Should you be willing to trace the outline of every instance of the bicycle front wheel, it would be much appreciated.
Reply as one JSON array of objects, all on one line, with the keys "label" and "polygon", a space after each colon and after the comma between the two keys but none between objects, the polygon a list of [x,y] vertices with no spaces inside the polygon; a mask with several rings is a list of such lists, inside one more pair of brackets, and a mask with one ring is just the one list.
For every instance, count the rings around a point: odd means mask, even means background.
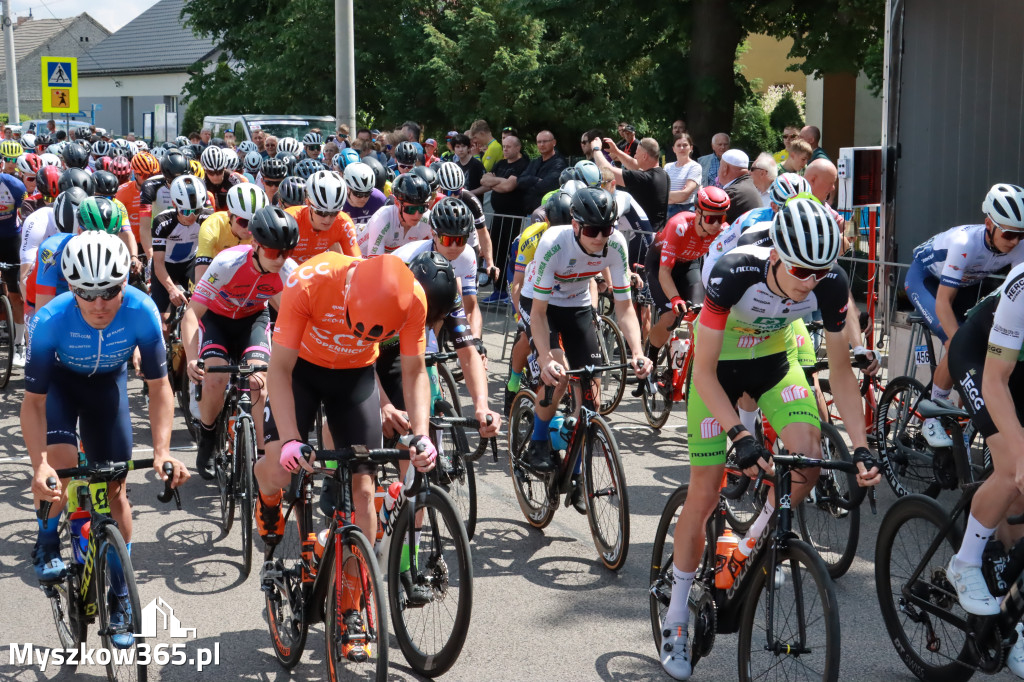
[{"label": "bicycle front wheel", "polygon": [[183,371],[180,376],[175,391],[180,409],[187,429],[194,442],[198,443],[199,433],[198,421],[199,417],[198,413],[193,413],[191,407],[192,393],[194,390],[194,386],[188,377],[187,371]]},{"label": "bicycle front wheel", "polygon": [[241,533],[243,566],[242,577],[243,582],[249,576],[252,568],[253,540],[254,504],[257,493],[253,471],[256,455],[255,441],[256,437],[253,423],[251,417],[242,416],[236,423],[235,467],[235,496],[238,501],[240,517],[239,522]]},{"label": "bicycle front wheel", "polygon": [[610,570],[617,571],[624,565],[629,547],[629,509],[627,489],[618,447],[613,435],[603,418],[596,416],[589,421],[584,452],[585,495],[587,515],[593,538],[602,562]]},{"label": "bicycle front wheel", "polygon": [[[69,522],[65,519],[61,522],[59,532],[60,538],[61,558],[67,567],[67,573],[63,582],[50,586],[45,592],[50,600],[50,604],[61,645],[65,649],[77,649],[85,639],[87,626],[82,611],[80,592],[82,565],[73,562],[70,544],[74,539],[71,535]],[[51,519],[51,524],[56,520]],[[75,671],[73,666],[70,670]]]},{"label": "bicycle front wheel", "polygon": [[[109,679],[144,682],[147,678],[147,667],[136,663],[137,649],[144,641],[141,636],[141,606],[133,566],[124,539],[115,525],[107,525],[95,559],[96,598],[99,612],[99,632],[103,646],[110,651],[110,659],[106,666]],[[124,640],[129,634],[130,646],[123,646]],[[122,645],[115,644],[115,638]]]},{"label": "bicycle front wheel", "polygon": [[771,679],[837,682],[839,678],[840,654],[840,625],[834,585],[822,560],[810,546],[800,540],[790,540],[786,548],[767,552],[755,574],[750,592],[745,598],[739,633],[738,659],[740,679],[744,681]]},{"label": "bicycle front wheel", "polygon": [[[437,442],[439,451],[443,452],[448,461],[443,468],[439,467],[437,473],[441,485],[450,496],[465,524],[468,539],[473,539],[477,517],[477,499],[473,464],[464,457],[469,448],[465,429],[461,426],[452,426],[439,432]],[[444,401],[436,401],[433,414],[442,417],[452,417],[457,416],[452,406]]]},{"label": "bicycle front wheel", "polygon": [[267,548],[262,576],[262,588],[264,593],[269,629],[275,654],[282,665],[287,669],[293,668],[302,657],[308,632],[308,624],[304,620],[305,600],[303,592],[300,538],[305,531],[306,525],[301,519],[307,510],[301,501],[284,509],[286,526],[285,535],[277,544]]},{"label": "bicycle front wheel", "polygon": [[0,296],[0,388],[4,388],[8,383],[12,371],[15,348],[15,325],[13,312],[8,295]]},{"label": "bicycle front wheel", "polygon": [[[341,678],[386,681],[388,668],[388,630],[386,621],[382,578],[372,548],[362,532],[350,530],[336,537],[334,545],[334,561],[330,567],[322,565],[322,570],[331,570],[327,608],[325,614],[326,663],[328,678],[332,682]],[[355,599],[360,605],[357,626],[354,616],[342,610],[338,600],[339,593],[343,594],[349,590],[358,590],[359,596]],[[363,652],[346,658],[344,648],[347,643],[355,643]]]},{"label": "bicycle front wheel", "polygon": [[509,464],[516,497],[522,512],[531,526],[542,530],[550,523],[557,507],[557,502],[550,499],[548,492],[548,478],[554,474],[539,475],[527,468],[521,461],[525,454],[532,436],[535,414],[536,396],[532,391],[522,390],[515,396],[510,413],[509,426]]},{"label": "bicycle front wheel", "polygon": [[[472,611],[472,562],[465,528],[449,496],[437,486],[432,485],[417,497],[414,504],[407,504],[398,519],[392,535],[387,574],[390,612],[396,638],[409,664],[416,672],[431,677],[443,674],[455,664],[466,640]],[[411,548],[406,545],[412,530],[418,539]]]},{"label": "bicycle front wheel", "polygon": [[661,429],[667,421],[671,412],[673,403],[671,395],[673,390],[672,381],[673,375],[670,363],[669,342],[664,345],[659,351],[652,373],[655,389],[653,394],[645,390],[642,400],[645,416],[649,425],[654,429]]},{"label": "bicycle front wheel", "polygon": [[889,382],[878,403],[875,431],[879,450],[887,469],[886,478],[895,494],[900,497],[915,493],[924,493],[935,481],[933,462],[934,458],[922,432],[923,420],[918,413],[917,406],[927,396],[925,387],[913,377],[901,376]]},{"label": "bicycle front wheel", "polygon": [[227,416],[222,412],[218,419],[215,429],[217,435],[216,439],[218,450],[215,455],[215,477],[219,492],[221,511],[221,526],[224,537],[229,533],[233,525],[235,513],[234,476],[234,463],[232,450],[235,444],[229,442],[227,434]]},{"label": "bicycle front wheel", "polygon": [[[606,315],[602,315],[598,319],[597,328],[599,345],[602,357],[602,363],[607,365],[624,363],[628,363],[629,357],[626,352],[625,344],[621,331],[613,320]],[[625,391],[627,380],[626,366],[620,369],[603,372],[601,376],[601,387],[598,406],[600,414],[607,415],[614,411],[620,403]]]}]

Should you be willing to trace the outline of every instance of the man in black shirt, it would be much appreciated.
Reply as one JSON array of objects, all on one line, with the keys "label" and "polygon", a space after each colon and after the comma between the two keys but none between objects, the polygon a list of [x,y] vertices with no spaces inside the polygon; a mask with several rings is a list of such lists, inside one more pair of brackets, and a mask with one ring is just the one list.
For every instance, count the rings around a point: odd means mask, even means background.
[{"label": "man in black shirt", "polygon": [[559,186],[559,177],[561,173],[567,166],[567,162],[564,156],[555,150],[556,140],[552,132],[544,130],[537,135],[536,142],[540,156],[531,160],[523,174],[516,178],[516,185],[523,193],[523,207],[524,215],[528,215],[541,205],[543,196],[548,192],[555,189]]},{"label": "man in black shirt", "polygon": [[521,154],[521,142],[517,137],[510,135],[503,138],[502,144],[503,158],[496,163],[491,173],[485,173],[481,180],[481,185],[491,190],[491,204],[494,214],[491,224],[490,231],[495,264],[502,270],[498,281],[495,286],[495,294],[484,302],[500,302],[507,297],[507,279],[506,275],[509,270],[508,256],[511,242],[519,232],[523,215],[523,192],[517,183],[517,178],[523,174],[530,162],[529,158]]},{"label": "man in black shirt", "polygon": [[[666,221],[670,182],[668,175],[659,164],[660,149],[657,141],[652,138],[644,138],[639,142],[635,156],[631,157],[622,150],[618,149],[610,138],[603,138],[603,149],[611,155],[613,160],[622,164],[622,168],[615,167],[601,154],[594,153],[593,158],[598,167],[610,169],[618,186],[624,187],[645,212],[655,232],[661,230]],[[592,143],[592,148],[595,152],[601,150],[601,142],[595,139]]]}]

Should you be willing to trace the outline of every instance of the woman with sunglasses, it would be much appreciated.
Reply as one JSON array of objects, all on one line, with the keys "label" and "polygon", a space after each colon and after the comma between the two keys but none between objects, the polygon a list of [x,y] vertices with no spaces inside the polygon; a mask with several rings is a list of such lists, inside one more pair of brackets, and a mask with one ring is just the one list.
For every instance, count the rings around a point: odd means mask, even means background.
[{"label": "woman with sunglasses", "polygon": [[319,171],[308,178],[305,183],[305,204],[285,209],[296,221],[299,231],[299,240],[292,257],[299,265],[312,257],[329,250],[360,258],[355,225],[347,214],[341,210],[345,203],[348,192],[346,184],[333,171]]},{"label": "woman with sunglasses", "polygon": [[[204,388],[199,404],[200,430],[196,468],[204,479],[210,480],[214,477],[213,458],[216,444],[214,431],[216,419],[222,409],[228,374],[208,374],[197,366],[201,359],[207,368],[233,363],[266,364],[270,358],[270,304],[280,311],[280,294],[284,287],[281,271],[300,238],[294,218],[279,207],[265,206],[255,212],[249,224],[254,244],[230,247],[216,256],[202,278],[198,278],[194,293],[182,321],[182,336],[188,361],[187,370],[192,383],[203,382]],[[262,413],[265,394],[266,376],[260,372],[251,376],[254,415]],[[263,423],[257,419],[256,426],[257,443],[262,442]]]},{"label": "woman with sunglasses", "polygon": [[[849,287],[845,273],[837,263],[842,237],[835,220],[821,205],[809,199],[793,199],[773,218],[770,247],[738,247],[719,261],[711,272],[704,307],[697,324],[691,393],[687,405],[690,487],[675,530],[674,582],[670,604],[663,623],[662,667],[675,679],[688,679],[691,671],[688,644],[688,595],[704,546],[704,524],[718,502],[726,455],[727,436],[734,442],[737,464],[753,477],[759,467],[769,471],[768,453],[742,423],[733,405],[745,392],[753,397],[791,451],[820,459],[819,412],[802,368],[787,357],[788,324],[814,310],[822,311],[833,392],[860,468],[859,485],[875,485],[881,480],[876,467],[866,470],[873,457],[868,449],[858,383],[851,367],[845,326]],[[775,507],[771,496],[739,546],[746,556],[764,529]],[[793,481],[793,503],[802,499],[817,482],[818,469],[812,468],[805,471],[805,480]]]},{"label": "woman with sunglasses", "polygon": [[[905,290],[918,312],[922,314],[931,331],[941,340],[946,351],[934,370],[931,399],[947,399],[953,387],[953,381],[948,368],[949,341],[965,318],[967,311],[980,298],[980,288],[985,278],[1006,267],[1013,267],[1024,261],[1024,248],[1021,243],[1024,232],[1024,187],[1001,183],[993,186],[984,198],[982,209],[986,220],[981,224],[959,226],[938,234],[914,249],[914,259],[905,277]],[[952,441],[937,419],[928,419],[922,423],[922,432],[929,445],[936,448],[952,446]]]},{"label": "woman with sunglasses", "polygon": [[359,247],[364,256],[372,257],[392,252],[404,244],[429,238],[431,230],[428,220],[428,208],[432,193],[426,181],[413,173],[405,173],[397,177],[392,187],[393,204],[384,206],[374,214],[359,237]]}]

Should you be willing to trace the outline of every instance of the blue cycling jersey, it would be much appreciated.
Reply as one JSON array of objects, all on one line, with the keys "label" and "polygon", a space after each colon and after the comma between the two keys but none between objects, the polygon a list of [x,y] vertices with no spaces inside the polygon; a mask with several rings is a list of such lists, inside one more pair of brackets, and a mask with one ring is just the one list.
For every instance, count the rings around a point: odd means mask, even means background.
[{"label": "blue cycling jersey", "polygon": [[108,326],[102,330],[93,328],[85,321],[72,292],[61,294],[36,313],[31,320],[31,334],[26,356],[25,377],[26,391],[45,395],[56,367],[88,376],[122,370],[137,346],[141,352],[141,368],[148,381],[166,376],[166,355],[159,313],[151,298],[132,287],[125,287],[121,307]]},{"label": "blue cycling jersey", "polygon": [[37,296],[41,294],[53,296],[70,291],[61,268],[61,260],[64,246],[73,235],[68,233],[60,233],[47,238],[40,246],[38,252],[36,283]]},{"label": "blue cycling jersey", "polygon": [[5,173],[0,173],[0,237],[10,237],[20,233],[17,213],[26,195],[26,187],[20,179]]}]

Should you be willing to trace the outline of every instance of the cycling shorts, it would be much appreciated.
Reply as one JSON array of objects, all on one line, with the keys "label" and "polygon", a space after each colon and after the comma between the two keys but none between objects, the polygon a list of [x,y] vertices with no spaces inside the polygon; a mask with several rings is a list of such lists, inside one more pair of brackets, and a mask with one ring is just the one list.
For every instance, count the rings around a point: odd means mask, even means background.
[{"label": "cycling shorts", "polygon": [[[785,426],[794,423],[804,423],[820,427],[818,408],[804,371],[799,365],[789,361],[786,353],[777,353],[760,358],[739,360],[719,360],[717,367],[717,376],[731,403],[735,404],[744,393],[750,394],[777,432],[781,433]],[[724,464],[726,460],[727,440],[726,431],[732,424],[723,429],[701,398],[693,388],[692,384],[688,387],[687,418],[688,442],[691,466],[711,466]]]},{"label": "cycling shorts", "polygon": [[[602,359],[598,340],[593,308],[589,305],[568,308],[548,304],[547,319],[550,331],[549,344],[552,349],[561,347],[564,351],[570,369],[578,369],[589,365],[600,364]],[[520,301],[521,307],[521,316],[525,323],[528,337],[533,348],[533,334],[530,323],[533,299],[522,297]]]},{"label": "cycling shorts", "polygon": [[[379,348],[379,354],[374,366],[380,385],[393,405],[400,410],[406,410],[403,387],[400,348],[400,344],[396,342],[389,345],[381,344]],[[430,403],[432,407],[442,396],[439,376],[436,365],[427,365],[426,370],[430,380],[431,394]]]},{"label": "cycling shorts", "polygon": [[[180,263],[165,263],[166,269],[173,282],[184,287],[186,292],[192,292],[194,285],[194,260]],[[162,312],[167,312],[170,307],[170,297],[162,283],[156,276],[150,278],[150,293],[158,309]]]},{"label": "cycling shorts", "polygon": [[805,323],[801,318],[792,322],[790,326],[791,334],[787,332],[787,356],[790,362],[805,368],[810,368],[815,366],[817,362],[813,338],[807,328]]},{"label": "cycling shorts", "polygon": [[[949,340],[936,313],[936,295],[940,280],[928,272],[927,267],[915,260],[911,265],[905,278],[905,290],[910,300],[918,312],[924,317],[928,327],[944,344]],[[954,299],[952,307],[958,323],[962,324],[969,309],[979,301],[981,282],[959,289]]]},{"label": "cycling shorts", "polygon": [[0,237],[0,263],[6,263],[14,266],[10,268],[4,268],[2,271],[2,279],[7,285],[9,293],[14,294],[21,294],[19,278],[20,269],[19,265],[20,261],[21,234],[4,237]]},{"label": "cycling shorts", "polygon": [[[671,273],[673,282],[682,299],[691,303],[703,303],[705,296],[705,291],[701,277],[701,260],[692,261],[677,261],[673,267]],[[656,309],[663,311],[671,309],[670,300],[664,292],[658,279],[660,271],[661,244],[657,244],[648,250],[645,266],[645,272]]]},{"label": "cycling shorts", "polygon": [[204,360],[213,357],[220,358],[230,363],[234,360],[249,364],[258,363],[265,364],[269,362],[270,354],[270,319],[269,310],[265,309],[254,315],[236,319],[228,318],[207,310],[200,321],[201,337],[199,346],[200,358]]},{"label": "cycling shorts", "polygon": [[116,371],[88,376],[60,367],[54,368],[46,397],[47,444],[69,444],[77,449],[80,438],[89,462],[113,461],[120,462],[131,460],[133,445],[130,408],[127,392],[127,365]]}]

